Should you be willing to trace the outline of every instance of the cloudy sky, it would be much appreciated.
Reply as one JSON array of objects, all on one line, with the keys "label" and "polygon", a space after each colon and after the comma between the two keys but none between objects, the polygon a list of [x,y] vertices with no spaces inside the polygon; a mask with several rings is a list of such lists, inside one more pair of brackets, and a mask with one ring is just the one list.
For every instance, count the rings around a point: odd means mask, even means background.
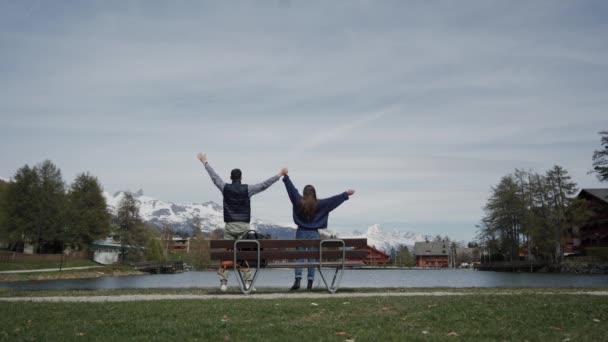
[{"label": "cloudy sky", "polygon": [[[590,174],[592,151],[600,146],[597,132],[608,127],[608,1],[266,1],[262,2],[178,1],[0,1],[0,7],[0,177],[11,178],[18,167],[50,159],[60,167],[68,184],[80,172],[87,171],[98,177],[108,192],[143,189],[146,195],[173,202],[222,201],[195,155],[207,151],[211,163],[226,179],[234,166],[243,169],[245,182],[257,183],[287,166],[297,187],[314,184],[322,198],[353,188],[358,193],[330,216],[330,227],[338,231],[364,230],[376,222],[387,228],[471,240],[492,186],[517,167],[543,172],[557,163],[567,169],[581,188],[604,187]],[[282,182],[254,198],[254,216],[280,224],[291,223],[290,206]]]}]

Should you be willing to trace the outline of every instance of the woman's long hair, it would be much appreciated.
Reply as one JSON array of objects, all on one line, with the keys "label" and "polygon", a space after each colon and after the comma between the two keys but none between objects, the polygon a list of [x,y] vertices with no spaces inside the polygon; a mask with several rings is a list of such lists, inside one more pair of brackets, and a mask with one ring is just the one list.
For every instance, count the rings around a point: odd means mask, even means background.
[{"label": "woman's long hair", "polygon": [[303,196],[300,203],[300,212],[309,219],[313,218],[316,212],[318,200],[317,199],[316,192],[315,188],[311,185],[306,185],[303,190]]}]

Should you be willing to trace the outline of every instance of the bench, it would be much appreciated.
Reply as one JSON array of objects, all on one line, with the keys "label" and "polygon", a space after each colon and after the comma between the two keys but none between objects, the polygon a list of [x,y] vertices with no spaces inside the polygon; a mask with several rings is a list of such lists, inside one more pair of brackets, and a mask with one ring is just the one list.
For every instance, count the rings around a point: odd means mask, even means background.
[{"label": "bench", "polygon": [[[260,269],[265,268],[301,268],[316,267],[328,291],[333,294],[338,290],[341,279],[345,269],[364,266],[364,261],[367,257],[367,239],[336,239],[314,240],[280,240],[264,239],[254,240],[250,239],[234,240],[210,240],[210,260],[215,261],[232,261],[234,270],[236,272],[240,288],[244,294],[248,294],[252,291]],[[238,269],[244,261],[248,264],[255,265],[255,269],[250,286],[246,288],[244,279]],[[336,268],[331,283],[328,283],[322,268]],[[316,259],[316,262],[298,262],[297,259]],[[319,250],[296,250],[302,247],[314,247]],[[262,265],[265,260],[266,264]]]}]

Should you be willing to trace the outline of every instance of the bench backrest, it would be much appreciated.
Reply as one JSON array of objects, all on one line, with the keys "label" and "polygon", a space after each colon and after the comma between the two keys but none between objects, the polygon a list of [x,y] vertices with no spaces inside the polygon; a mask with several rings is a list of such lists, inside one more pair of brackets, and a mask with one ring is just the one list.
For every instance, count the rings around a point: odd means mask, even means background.
[{"label": "bench backrest", "polygon": [[[257,241],[260,243],[261,253],[261,259],[266,260],[281,260],[312,259],[319,258],[319,250],[299,251],[295,249],[298,247],[314,247],[318,248],[322,240],[280,240],[262,239]],[[225,250],[234,248],[234,240],[210,240],[210,247],[212,250],[210,254],[211,260],[232,260],[234,257],[234,252]],[[362,260],[367,257],[367,239],[340,239],[344,241],[346,259],[355,259]],[[237,259],[241,260],[251,260],[257,258],[257,245],[254,241],[240,240],[237,253]],[[342,243],[335,241],[327,241],[323,243],[323,259],[339,259],[343,257]],[[243,251],[239,249],[251,249]],[[217,249],[223,249],[218,252]]]}]

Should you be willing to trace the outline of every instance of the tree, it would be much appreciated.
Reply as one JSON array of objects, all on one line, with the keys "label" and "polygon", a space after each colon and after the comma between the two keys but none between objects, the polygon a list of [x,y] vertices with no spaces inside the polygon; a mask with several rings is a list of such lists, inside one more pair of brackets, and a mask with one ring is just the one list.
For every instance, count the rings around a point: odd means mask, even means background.
[{"label": "tree", "polygon": [[104,238],[108,236],[110,232],[110,225],[111,217],[108,211],[102,188],[97,178],[87,173],[81,173],[75,180],[71,186],[67,196],[68,200],[68,214],[69,230],[67,240],[74,245],[89,245],[95,240]]},{"label": "tree", "polygon": [[484,209],[486,214],[483,219],[485,228],[492,234],[499,237],[498,241],[500,242],[499,249],[502,253],[508,255],[511,261],[517,260],[519,255],[520,238],[522,217],[521,216],[521,199],[518,195],[518,188],[517,184],[512,176],[509,175],[502,178],[500,182],[496,187],[492,188],[493,192]]},{"label": "tree", "polygon": [[121,242],[122,261],[124,262],[128,259],[136,259],[141,255],[140,248],[146,245],[148,235],[144,225],[139,215],[139,206],[137,201],[131,193],[126,192],[119,204],[116,217],[116,224],[118,231],[118,235]]},{"label": "tree", "polygon": [[399,254],[399,266],[406,267],[412,267],[416,265],[416,262],[414,257],[410,252],[407,246],[404,246],[400,249]]},{"label": "tree", "polygon": [[562,243],[562,238],[567,229],[572,226],[572,210],[573,198],[578,191],[576,184],[571,179],[566,170],[556,164],[553,168],[547,171],[546,176],[548,187],[548,203],[551,209],[550,223],[552,223],[554,235],[553,240],[555,247],[555,253],[554,260],[556,263],[560,262],[563,256]]},{"label": "tree", "polygon": [[30,243],[35,239],[37,228],[40,223],[38,201],[40,185],[40,179],[36,170],[28,165],[26,165],[17,170],[13,178],[13,183],[8,187],[5,198],[6,202],[5,211],[6,215],[5,219],[6,235],[8,239],[10,249],[19,252],[23,251],[25,243]]},{"label": "tree", "polygon": [[0,179],[0,240],[8,240],[8,229],[6,225],[7,223],[7,203],[6,199],[10,183],[5,182]]},{"label": "tree", "polygon": [[594,151],[592,159],[593,161],[593,170],[592,172],[596,173],[597,178],[601,181],[608,181],[608,130],[605,130],[598,133],[601,135],[601,144],[604,147]]},{"label": "tree", "polygon": [[66,203],[66,199],[65,184],[62,178],[61,171],[50,160],[46,160],[35,167],[35,171],[38,173],[40,181],[40,188],[38,192],[38,197],[32,199],[37,205],[39,210],[37,218],[35,237],[36,249],[37,253],[53,253],[62,252],[63,244],[61,241],[65,233],[66,225],[65,215]]},{"label": "tree", "polygon": [[157,239],[151,238],[153,239],[149,239],[146,248],[146,259],[150,261],[164,261],[165,258],[164,255],[161,244],[159,239]]}]

